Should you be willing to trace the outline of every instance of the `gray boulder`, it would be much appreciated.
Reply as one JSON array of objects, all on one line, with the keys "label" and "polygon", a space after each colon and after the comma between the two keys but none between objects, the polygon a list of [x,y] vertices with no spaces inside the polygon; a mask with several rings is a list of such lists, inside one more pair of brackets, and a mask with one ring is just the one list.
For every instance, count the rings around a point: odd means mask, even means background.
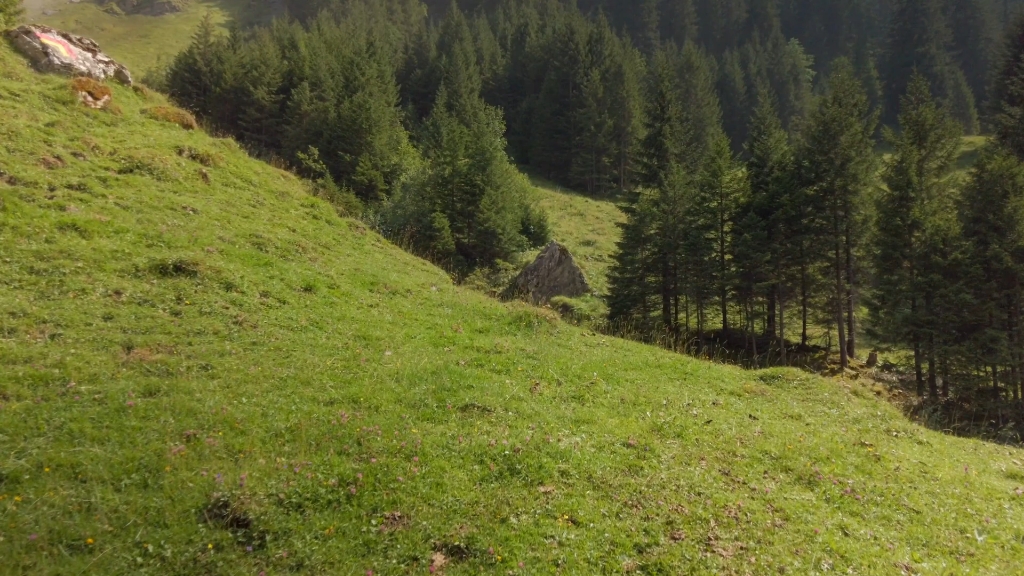
[{"label": "gray boulder", "polygon": [[513,296],[527,298],[535,304],[546,304],[555,296],[576,297],[592,293],[592,291],[582,271],[576,264],[572,255],[565,246],[553,241],[542,251],[535,261],[526,267],[513,282],[510,291]]},{"label": "gray boulder", "polygon": [[24,25],[6,32],[15,48],[29,59],[34,67],[41,72],[62,74],[75,77],[87,77],[102,81],[112,78],[126,85],[132,85],[132,79],[128,69],[103,53],[93,40],[40,25]]}]

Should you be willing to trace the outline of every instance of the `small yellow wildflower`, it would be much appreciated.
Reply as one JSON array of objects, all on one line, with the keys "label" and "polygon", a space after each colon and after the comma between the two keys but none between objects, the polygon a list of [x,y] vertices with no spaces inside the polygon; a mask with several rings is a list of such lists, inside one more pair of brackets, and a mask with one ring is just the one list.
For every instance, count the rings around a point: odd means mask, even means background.
[{"label": "small yellow wildflower", "polygon": [[213,549],[213,544],[211,543],[208,544],[208,549]]},{"label": "small yellow wildflower", "polygon": [[15,502],[20,502],[22,501],[22,497],[20,496],[15,496],[14,499]]},{"label": "small yellow wildflower", "polygon": [[89,538],[86,540],[86,544],[91,546],[95,542],[93,538]]}]

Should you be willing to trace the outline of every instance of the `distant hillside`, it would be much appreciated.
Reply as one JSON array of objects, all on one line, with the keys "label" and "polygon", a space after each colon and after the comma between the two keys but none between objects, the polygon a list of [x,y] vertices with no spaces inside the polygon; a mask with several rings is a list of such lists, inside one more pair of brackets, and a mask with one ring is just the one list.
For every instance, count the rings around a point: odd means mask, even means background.
[{"label": "distant hillside", "polygon": [[129,67],[136,76],[140,77],[155,67],[167,64],[175,55],[186,47],[204,15],[210,14],[215,22],[225,26],[231,22],[247,23],[261,17],[273,2],[256,5],[248,0],[194,0],[182,3],[186,8],[180,12],[154,16],[145,14],[119,15],[104,10],[100,4],[86,0],[73,4],[64,0],[31,0],[26,3],[26,21],[46,24],[60,29],[89,37],[99,42],[105,51]]}]

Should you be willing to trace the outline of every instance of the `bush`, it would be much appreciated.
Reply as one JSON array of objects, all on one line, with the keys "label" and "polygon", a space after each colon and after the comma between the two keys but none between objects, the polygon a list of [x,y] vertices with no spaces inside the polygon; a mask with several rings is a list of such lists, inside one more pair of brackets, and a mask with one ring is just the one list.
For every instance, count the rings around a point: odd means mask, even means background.
[{"label": "bush", "polygon": [[463,280],[464,286],[496,298],[503,296],[521,270],[521,266],[499,260],[489,267],[478,268]]},{"label": "bush", "polygon": [[190,113],[182,109],[170,106],[159,106],[143,109],[141,113],[150,118],[159,121],[175,124],[186,130],[194,130],[198,128],[198,124],[195,117]]}]

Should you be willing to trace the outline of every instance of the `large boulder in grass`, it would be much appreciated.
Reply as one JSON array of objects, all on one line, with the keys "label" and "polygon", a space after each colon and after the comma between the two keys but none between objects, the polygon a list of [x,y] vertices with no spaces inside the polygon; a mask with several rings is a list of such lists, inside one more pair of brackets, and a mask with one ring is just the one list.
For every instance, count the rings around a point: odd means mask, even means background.
[{"label": "large boulder in grass", "polygon": [[132,85],[132,79],[128,69],[103,53],[93,40],[40,25],[24,25],[6,32],[14,47],[29,59],[34,67],[41,72],[62,74],[75,77],[87,77],[98,81],[102,81],[112,78],[126,85]]},{"label": "large boulder in grass", "polygon": [[541,252],[539,256],[518,275],[509,290],[513,296],[527,298],[535,304],[546,304],[555,296],[576,297],[590,294],[592,290],[583,273],[566,247],[553,241]]}]

